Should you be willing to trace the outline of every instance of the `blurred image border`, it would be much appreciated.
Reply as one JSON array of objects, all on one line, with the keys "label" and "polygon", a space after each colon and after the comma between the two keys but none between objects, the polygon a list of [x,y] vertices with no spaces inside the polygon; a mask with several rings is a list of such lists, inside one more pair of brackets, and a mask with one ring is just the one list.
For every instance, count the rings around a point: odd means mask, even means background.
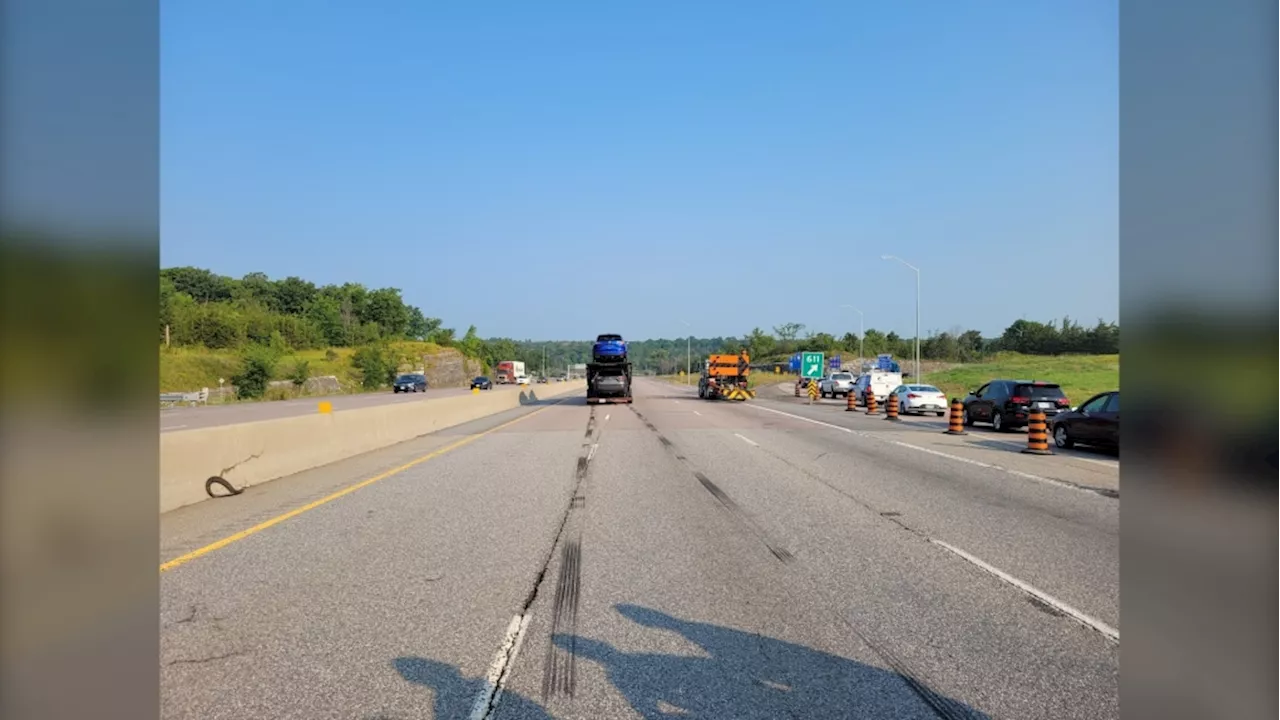
[{"label": "blurred image border", "polygon": [[157,373],[155,304],[158,290],[159,196],[159,3],[155,0],[0,0],[0,358],[0,668],[0,717],[142,719],[159,717],[158,523],[158,412],[154,403]]},{"label": "blurred image border", "polygon": [[1129,406],[1121,478],[1121,622],[1127,643],[1121,666],[1121,705],[1127,718],[1276,718],[1277,555],[1276,532],[1277,368],[1277,4],[1266,0],[1123,0],[1120,5],[1120,301],[1123,327],[1121,380]]}]

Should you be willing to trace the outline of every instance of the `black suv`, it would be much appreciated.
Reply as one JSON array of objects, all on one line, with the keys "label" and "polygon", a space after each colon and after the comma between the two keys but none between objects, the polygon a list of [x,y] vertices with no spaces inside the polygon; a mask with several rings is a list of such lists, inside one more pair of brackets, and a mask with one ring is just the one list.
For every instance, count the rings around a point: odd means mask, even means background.
[{"label": "black suv", "polygon": [[1002,431],[1027,426],[1029,421],[1029,414],[1034,408],[1043,411],[1047,421],[1059,414],[1070,410],[1070,404],[1059,384],[1050,382],[1011,380],[993,380],[968,395],[963,402],[963,416],[965,425],[972,425],[976,422],[991,423],[995,430]]},{"label": "black suv", "polygon": [[393,384],[393,390],[395,393],[406,392],[425,392],[428,386],[428,382],[424,374],[413,373],[398,375]]},{"label": "black suv", "polygon": [[470,389],[492,390],[492,382],[488,377],[482,376],[476,376],[471,382]]}]

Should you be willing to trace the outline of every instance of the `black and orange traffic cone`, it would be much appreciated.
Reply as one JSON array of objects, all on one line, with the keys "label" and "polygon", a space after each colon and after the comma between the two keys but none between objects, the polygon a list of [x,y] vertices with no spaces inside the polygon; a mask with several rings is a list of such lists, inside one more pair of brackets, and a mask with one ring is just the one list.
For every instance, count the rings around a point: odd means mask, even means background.
[{"label": "black and orange traffic cone", "polygon": [[895,393],[891,393],[887,398],[886,409],[886,420],[896,422],[900,421],[899,412],[899,401],[898,397]]},{"label": "black and orange traffic cone", "polygon": [[1021,451],[1026,454],[1047,455],[1053,454],[1049,447],[1045,415],[1042,410],[1033,410],[1030,414],[1028,428],[1028,436],[1027,447]]},{"label": "black and orange traffic cone", "polygon": [[866,407],[866,414],[869,415],[878,414],[877,400],[873,392],[869,387],[868,389],[865,401]]},{"label": "black and orange traffic cone", "polygon": [[846,394],[847,405],[846,403],[846,411],[849,412],[856,411],[857,393],[852,391],[851,391]]},{"label": "black and orange traffic cone", "polygon": [[957,398],[953,398],[951,402],[949,420],[949,427],[944,434],[957,435],[966,435],[968,431],[964,430],[963,417],[964,411],[962,402]]}]

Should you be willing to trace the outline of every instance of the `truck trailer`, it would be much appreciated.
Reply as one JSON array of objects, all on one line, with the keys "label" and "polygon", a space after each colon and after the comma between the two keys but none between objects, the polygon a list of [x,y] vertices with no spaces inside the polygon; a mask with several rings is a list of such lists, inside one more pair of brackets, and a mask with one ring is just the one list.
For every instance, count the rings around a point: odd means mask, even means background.
[{"label": "truck trailer", "polygon": [[525,363],[521,361],[500,361],[495,368],[496,379],[499,384],[516,384],[519,377],[525,376]]},{"label": "truck trailer", "polygon": [[612,334],[600,334],[593,346],[592,362],[586,364],[587,400],[589,404],[620,403],[632,403],[632,366],[628,359],[626,344],[620,335]]}]

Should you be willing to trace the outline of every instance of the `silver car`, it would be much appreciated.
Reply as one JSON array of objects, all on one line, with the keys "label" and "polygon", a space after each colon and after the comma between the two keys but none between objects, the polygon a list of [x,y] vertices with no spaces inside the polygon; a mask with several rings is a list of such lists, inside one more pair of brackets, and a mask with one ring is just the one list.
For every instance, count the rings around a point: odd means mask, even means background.
[{"label": "silver car", "polygon": [[821,396],[835,398],[841,396],[846,396],[854,389],[855,378],[851,373],[843,372],[833,372],[819,383],[819,391]]}]

